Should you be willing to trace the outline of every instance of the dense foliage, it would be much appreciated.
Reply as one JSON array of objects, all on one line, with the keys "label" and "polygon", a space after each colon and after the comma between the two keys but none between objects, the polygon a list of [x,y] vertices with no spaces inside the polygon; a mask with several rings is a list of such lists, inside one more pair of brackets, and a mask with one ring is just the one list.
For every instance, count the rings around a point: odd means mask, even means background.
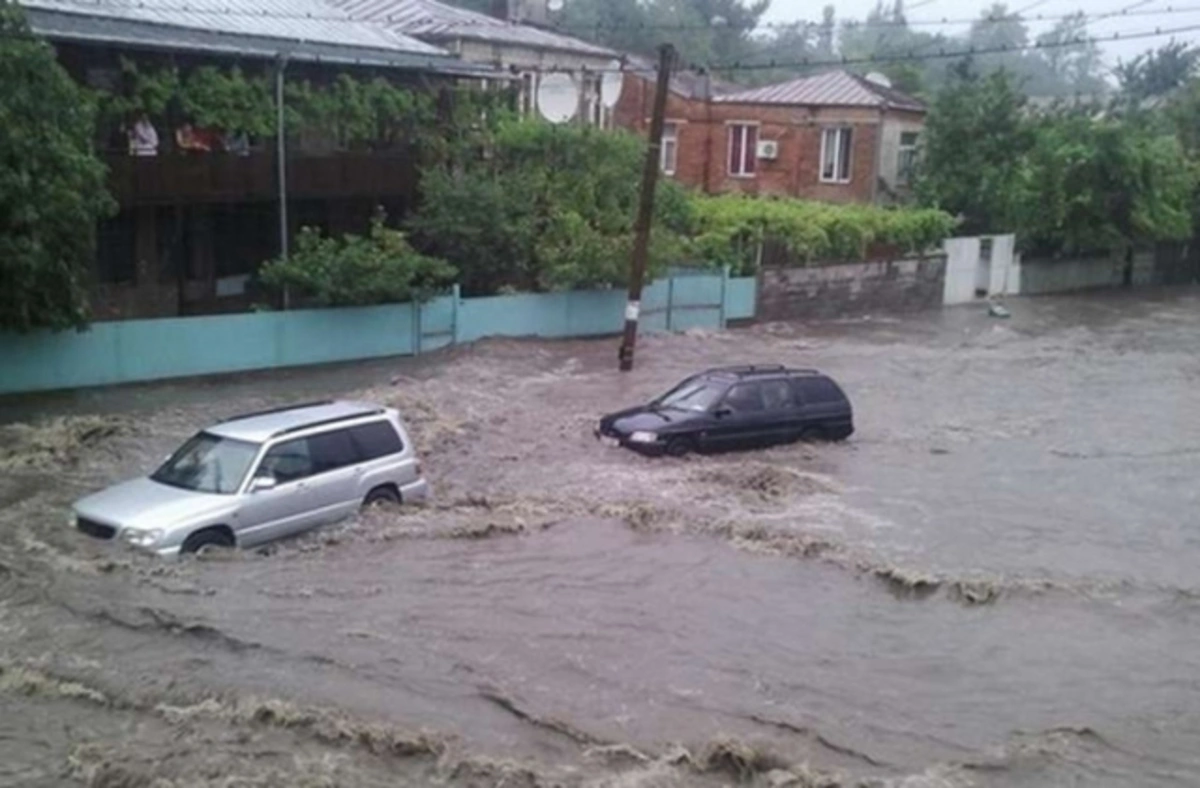
[{"label": "dense foliage", "polygon": [[916,187],[923,203],[962,216],[964,233],[1016,233],[1023,248],[1045,254],[1068,254],[1118,248],[1155,241],[1184,239],[1190,234],[1195,171],[1173,131],[1139,113],[1123,114],[1115,106],[1105,109],[1059,109],[1041,114],[1028,112],[1010,77],[1001,71],[982,79],[964,68],[933,104],[926,126],[923,163]]},{"label": "dense foliage", "polygon": [[58,329],[83,326],[87,317],[87,293],[90,265],[95,251],[97,222],[114,208],[105,190],[105,168],[92,152],[96,110],[87,93],[78,87],[58,64],[52,48],[32,36],[18,9],[6,0],[0,2],[0,106],[0,328],[22,331],[43,327]]},{"label": "dense foliage", "polygon": [[890,209],[861,205],[841,205],[786,199],[760,199],[729,195],[695,198],[696,249],[703,259],[730,266],[738,273],[753,273],[759,245],[767,240],[784,243],[794,259],[806,263],[825,263],[859,260],[873,247],[885,247],[901,254],[923,253],[935,248],[954,230],[955,222],[949,215],[937,210]]},{"label": "dense foliage", "polygon": [[[458,156],[451,165],[428,167],[422,175],[422,203],[410,223],[423,248],[458,267],[464,292],[484,295],[508,289],[538,291],[614,285],[626,281],[638,196],[639,179],[646,145],[636,136],[573,126],[556,126],[540,122],[501,119],[485,137],[483,155]],[[681,187],[668,180],[660,184],[657,196],[657,220],[651,246],[651,275],[684,256],[690,204]]]},{"label": "dense foliage", "polygon": [[[99,92],[98,97],[107,126],[116,127],[143,111],[159,126],[167,126],[173,111],[175,123],[185,119],[201,127],[243,132],[259,138],[275,135],[278,119],[274,80],[266,73],[248,74],[238,67],[224,68],[204,66],[182,75],[175,67],[145,67],[123,58],[120,82],[113,90]],[[434,99],[428,93],[409,90],[380,77],[362,80],[343,73],[325,84],[291,78],[285,82],[285,122],[290,136],[303,138],[341,149],[390,147],[417,142],[421,134],[433,128],[437,113]],[[471,95],[463,92],[459,102]]]},{"label": "dense foliage", "polygon": [[303,228],[297,240],[296,246],[287,260],[277,259],[265,264],[258,275],[262,284],[276,293],[287,293],[301,303],[318,307],[359,306],[427,299],[454,282],[455,270],[443,261],[419,254],[409,244],[403,232],[386,226],[383,215],[377,215],[366,236],[348,235],[341,238],[326,237],[313,228]]}]

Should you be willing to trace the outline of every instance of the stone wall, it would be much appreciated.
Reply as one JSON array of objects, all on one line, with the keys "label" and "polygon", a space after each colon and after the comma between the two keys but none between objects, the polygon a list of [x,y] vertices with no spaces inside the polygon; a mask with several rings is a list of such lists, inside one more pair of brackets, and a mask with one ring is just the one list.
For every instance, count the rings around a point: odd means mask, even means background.
[{"label": "stone wall", "polygon": [[829,266],[764,268],[759,279],[758,318],[761,322],[836,317],[846,315],[909,312],[942,306],[946,265],[946,257],[938,255],[923,258]]},{"label": "stone wall", "polygon": [[[1126,284],[1126,263],[1123,253],[1114,253],[1109,255],[1075,258],[1047,259],[1021,259],[1019,266],[1020,294],[1025,295],[1034,295],[1102,288],[1120,287]],[[1150,251],[1134,254],[1130,284],[1137,285],[1157,284],[1159,280],[1154,252]]]}]

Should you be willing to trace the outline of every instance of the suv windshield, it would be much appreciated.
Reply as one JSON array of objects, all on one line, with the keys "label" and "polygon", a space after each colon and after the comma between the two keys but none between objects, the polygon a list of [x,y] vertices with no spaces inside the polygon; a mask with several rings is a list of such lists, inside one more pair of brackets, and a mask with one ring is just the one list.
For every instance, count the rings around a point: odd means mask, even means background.
[{"label": "suv windshield", "polygon": [[225,438],[206,433],[200,433],[187,442],[162,466],[150,478],[162,484],[198,492],[222,494],[235,494],[240,487],[250,465],[259,450],[258,444]]},{"label": "suv windshield", "polygon": [[699,412],[708,411],[722,398],[728,386],[709,380],[692,380],[682,384],[657,400],[654,404],[656,407]]}]

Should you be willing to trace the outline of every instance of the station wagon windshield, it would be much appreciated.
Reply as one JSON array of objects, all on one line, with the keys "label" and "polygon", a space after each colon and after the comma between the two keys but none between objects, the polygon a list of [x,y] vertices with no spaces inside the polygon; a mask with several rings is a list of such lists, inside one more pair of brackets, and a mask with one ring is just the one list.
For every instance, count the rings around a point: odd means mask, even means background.
[{"label": "station wagon windshield", "polygon": [[207,433],[200,433],[187,442],[162,466],[151,477],[155,482],[191,491],[229,495],[237,492],[259,448],[257,444],[221,437]]},{"label": "station wagon windshield", "polygon": [[703,412],[709,410],[719,401],[726,391],[727,386],[704,380],[686,382],[662,397],[655,403],[655,407],[698,412]]}]

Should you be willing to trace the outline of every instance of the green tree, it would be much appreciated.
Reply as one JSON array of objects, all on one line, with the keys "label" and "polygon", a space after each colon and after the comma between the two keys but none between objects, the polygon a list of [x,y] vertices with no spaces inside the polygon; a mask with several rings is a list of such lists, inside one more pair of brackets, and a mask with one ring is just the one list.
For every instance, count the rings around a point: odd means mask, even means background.
[{"label": "green tree", "polygon": [[453,283],[456,271],[444,261],[417,254],[401,231],[387,227],[381,212],[374,218],[367,236],[347,235],[339,239],[326,237],[314,228],[303,228],[297,239],[296,247],[287,260],[277,259],[267,262],[259,272],[260,281],[271,291],[289,293],[304,302],[320,307],[359,306],[424,300]]},{"label": "green tree", "polygon": [[1079,94],[1091,94],[1103,91],[1106,87],[1101,74],[1103,66],[1101,53],[1098,45],[1091,39],[1087,24],[1087,16],[1082,12],[1078,12],[1059,21],[1051,30],[1036,39],[1050,76],[1064,88]]},{"label": "green tree", "polygon": [[1143,123],[1119,118],[1096,119],[1085,113],[1077,112],[1038,119],[1034,131],[1034,142],[1023,168],[1021,226],[1023,246],[1041,251],[1068,254],[1119,249],[1151,241],[1187,239],[1191,231],[1192,195],[1197,182],[1177,139]]},{"label": "green tree", "polygon": [[1200,49],[1180,42],[1172,42],[1153,51],[1141,55],[1126,63],[1119,64],[1116,72],[1123,99],[1135,106],[1146,100],[1170,94],[1182,86],[1195,76],[1200,65]]},{"label": "green tree", "polygon": [[[645,145],[637,136],[585,128],[507,119],[499,123],[484,157],[462,157],[449,166],[428,167],[422,173],[422,202],[410,224],[421,247],[458,267],[464,292],[481,296],[505,290],[537,291],[603,286],[625,281]],[[689,223],[689,202],[679,185],[667,180],[659,185],[656,228],[652,241],[652,274],[668,263],[681,262],[686,252],[681,238]]]},{"label": "green tree", "polygon": [[76,85],[58,63],[51,47],[33,36],[18,7],[6,0],[0,2],[0,117],[0,245],[0,328],[23,332],[42,327],[57,329],[85,326],[87,320],[89,273],[95,251],[97,222],[115,208],[105,189],[105,168],[92,151],[96,109],[90,93]]},{"label": "green tree", "polygon": [[923,162],[917,178],[916,191],[921,201],[927,205],[940,208],[963,218],[963,231],[967,234],[1016,231],[1020,214],[1021,162],[1034,142],[1023,113],[1024,99],[1007,73],[1002,71],[981,78],[967,62],[957,67],[954,82],[940,92],[930,108],[924,136]]}]

